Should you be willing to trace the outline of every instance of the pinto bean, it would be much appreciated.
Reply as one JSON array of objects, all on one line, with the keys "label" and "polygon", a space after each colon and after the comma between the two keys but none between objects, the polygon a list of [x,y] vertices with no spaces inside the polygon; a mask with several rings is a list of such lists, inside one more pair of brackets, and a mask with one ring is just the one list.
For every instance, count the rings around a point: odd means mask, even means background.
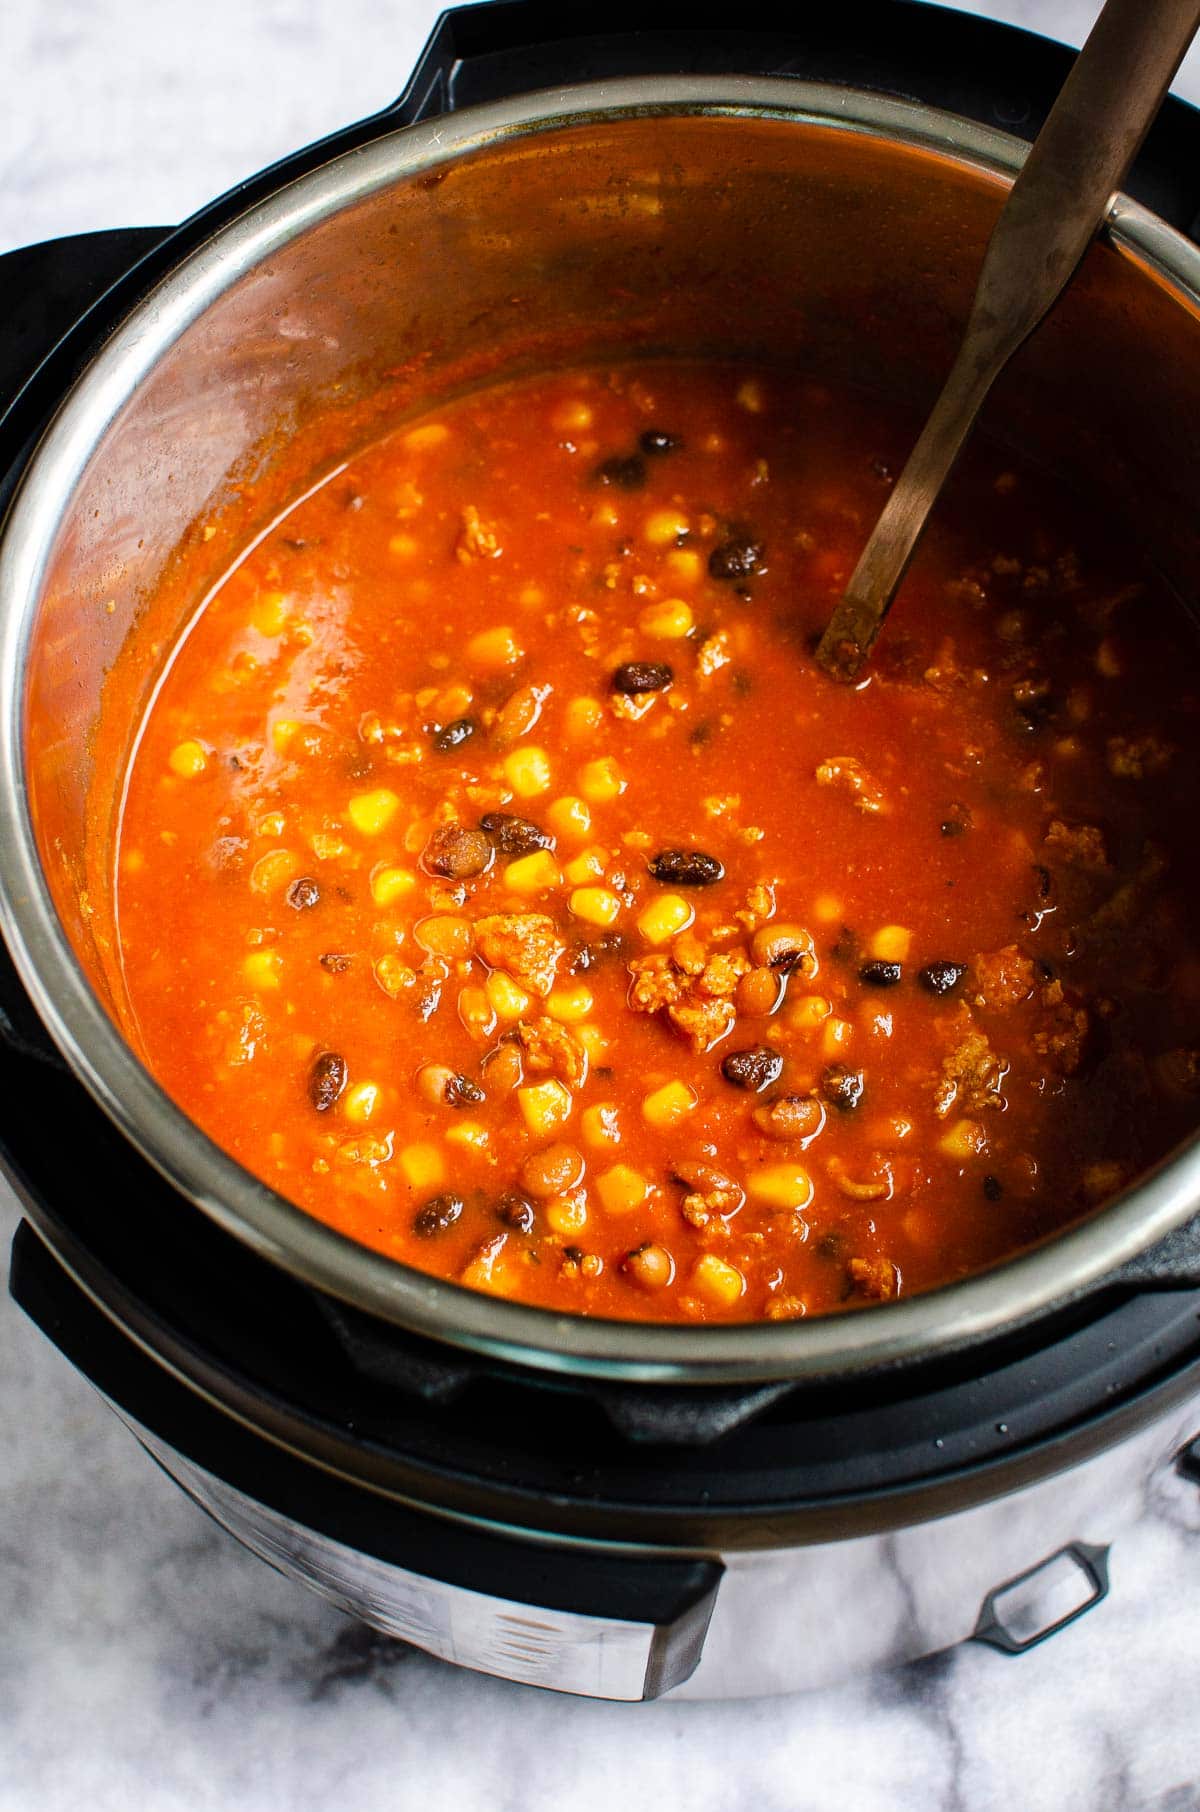
[{"label": "pinto bean", "polygon": [[819,1100],[810,1095],[788,1094],[761,1105],[754,1110],[753,1117],[755,1124],[762,1133],[770,1138],[807,1144],[822,1130],[826,1119],[825,1109]]},{"label": "pinto bean", "polygon": [[783,1059],[779,1052],[769,1046],[761,1044],[730,1053],[724,1058],[721,1067],[725,1079],[735,1086],[747,1091],[760,1092],[778,1079],[783,1069]]},{"label": "pinto bean", "polygon": [[656,1292],[669,1285],[674,1276],[675,1268],[672,1256],[665,1248],[654,1242],[647,1242],[627,1253],[621,1264],[621,1270],[642,1289],[651,1292]]},{"label": "pinto bean", "polygon": [[768,1016],[775,1011],[781,998],[783,985],[781,978],[776,972],[765,966],[754,967],[739,978],[734,997],[735,1008],[739,1016],[750,1017]]},{"label": "pinto bean", "polygon": [[288,887],[285,896],[286,902],[293,910],[302,911],[311,909],[319,903],[321,898],[321,889],[316,879],[310,876],[301,876],[292,881]]},{"label": "pinto bean", "polygon": [[494,861],[494,849],[482,830],[469,830],[457,822],[439,826],[428,839],[422,854],[422,864],[430,874],[455,879],[465,879],[482,875]]},{"label": "pinto bean", "polygon": [[751,954],[756,965],[768,967],[778,974],[787,974],[799,968],[802,974],[812,975],[816,971],[815,949],[812,937],[804,928],[793,924],[782,923],[763,926],[754,935],[751,941]]},{"label": "pinto bean", "polygon": [[725,870],[720,860],[698,849],[667,848],[659,852],[649,864],[649,871],[656,880],[673,886],[702,887],[713,885],[724,878]]},{"label": "pinto bean", "polygon": [[316,1111],[324,1113],[334,1106],[344,1091],[348,1080],[348,1069],[344,1057],[334,1051],[324,1051],[316,1057],[310,1069],[308,1081],[308,1096]]},{"label": "pinto bean", "polygon": [[611,690],[620,694],[633,695],[666,690],[673,684],[673,669],[666,663],[645,661],[621,663],[613,672],[610,681]]},{"label": "pinto bean", "polygon": [[565,1142],[557,1142],[529,1155],[520,1166],[519,1180],[524,1191],[536,1199],[548,1199],[574,1188],[582,1179],[585,1168],[585,1160],[577,1148]]}]

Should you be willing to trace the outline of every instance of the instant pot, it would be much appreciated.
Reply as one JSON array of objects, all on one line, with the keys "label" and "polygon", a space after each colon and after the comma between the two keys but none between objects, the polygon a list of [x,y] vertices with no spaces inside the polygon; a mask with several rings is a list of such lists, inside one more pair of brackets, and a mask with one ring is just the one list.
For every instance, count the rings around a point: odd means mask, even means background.
[{"label": "instant pot", "polygon": [[[693,1328],[601,1322],[513,1304],[410,1271],[308,1219],[218,1151],[163,1095],[118,1031],[121,978],[98,768],[117,760],[133,729],[104,715],[105,673],[117,657],[143,663],[146,686],[179,623],[157,622],[150,599],[169,559],[199,597],[229,557],[221,510],[248,474],[261,511],[277,508],[271,456],[320,416],[347,454],[368,434],[381,395],[390,420],[485,379],[556,362],[679,352],[782,362],[928,404],[948,366],[1004,190],[1070,66],[1070,52],[1024,33],[905,0],[800,10],[790,30],[706,4],[558,5],[506,0],[445,13],[397,105],[267,170],[176,230],[142,229],[65,239],[0,259],[0,393],[12,398],[0,434],[0,913],[9,954],[0,985],[0,1140],[25,1213],[13,1247],[11,1293],[182,1487],[251,1550],[368,1623],[450,1660],[523,1682],[614,1699],[762,1694],[816,1685],[975,1639],[1016,1656],[1104,1599],[1110,1549],[1163,1469],[1200,1469],[1200,1155],[1189,1145],[1090,1220],[1001,1267],[925,1296],[806,1322]],[[995,390],[987,428],[1131,518],[1159,566],[1189,602],[1200,574],[1200,121],[1171,99],[1071,289]]]}]

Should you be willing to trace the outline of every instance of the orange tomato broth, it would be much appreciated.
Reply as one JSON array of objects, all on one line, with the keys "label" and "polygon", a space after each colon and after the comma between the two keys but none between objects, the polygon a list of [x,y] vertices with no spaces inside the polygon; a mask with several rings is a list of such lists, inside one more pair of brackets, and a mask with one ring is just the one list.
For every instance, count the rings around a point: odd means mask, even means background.
[{"label": "orange tomato broth", "polygon": [[118,832],[117,907],[129,1031],[171,1097],[233,1156],[313,1216],[396,1259],[481,1289],[580,1314],[663,1320],[785,1319],[926,1289],[979,1270],[1091,1211],[1193,1128],[1198,1098],[1196,846],[1180,802],[1196,796],[1197,646],[1181,610],[1097,519],[1005,453],[977,444],[945,496],[862,684],[840,688],[817,670],[811,652],[912,437],[913,423],[873,401],[774,371],[663,363],[559,373],[478,391],[382,439],[297,505],[231,569],[174,653],[139,733]]}]

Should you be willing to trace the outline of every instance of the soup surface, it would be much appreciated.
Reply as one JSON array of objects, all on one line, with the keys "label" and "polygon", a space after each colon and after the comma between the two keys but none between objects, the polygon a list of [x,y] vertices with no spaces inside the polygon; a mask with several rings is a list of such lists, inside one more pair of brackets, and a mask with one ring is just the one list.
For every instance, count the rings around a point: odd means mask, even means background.
[{"label": "soup surface", "polygon": [[1106,533],[1036,475],[978,447],[948,493],[862,684],[840,688],[816,669],[811,653],[913,434],[912,425],[863,400],[776,373],[664,364],[560,374],[472,395],[385,440],[332,476],[246,554],[197,616],[155,693],[128,776],[117,853],[119,928],[131,1034],[174,1099],[229,1152],[311,1214],[398,1259],[478,1288],[581,1313],[653,1319],[790,1318],[930,1288],[1008,1255],[1097,1206],[1194,1125],[1200,1084],[1195,799],[1200,668],[1183,615]]}]

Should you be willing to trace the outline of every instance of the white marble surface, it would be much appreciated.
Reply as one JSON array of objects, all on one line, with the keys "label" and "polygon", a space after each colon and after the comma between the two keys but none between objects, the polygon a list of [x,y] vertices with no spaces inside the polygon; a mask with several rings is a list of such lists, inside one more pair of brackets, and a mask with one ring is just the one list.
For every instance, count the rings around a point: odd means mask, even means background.
[{"label": "white marble surface", "polygon": [[[560,1699],[464,1674],[374,1639],[244,1554],[181,1496],[35,1330],[2,1298],[0,1319],[0,1812],[361,1812],[586,1812],[616,1804],[700,1812],[992,1812],[1200,1812],[1200,1495],[1178,1483],[1158,1485],[1114,1555],[1114,1593],[1103,1607],[1018,1663],[979,1649],[807,1698],[714,1706],[619,1707]],[[396,92],[437,9],[417,0],[0,0],[0,248],[100,226],[172,221],[277,155],[384,103]],[[1012,0],[982,8],[1077,42],[1096,10],[1092,0]],[[0,1191],[0,1244],[6,1253],[16,1208]],[[1200,97],[1200,60],[1194,52],[1178,85]]]}]

